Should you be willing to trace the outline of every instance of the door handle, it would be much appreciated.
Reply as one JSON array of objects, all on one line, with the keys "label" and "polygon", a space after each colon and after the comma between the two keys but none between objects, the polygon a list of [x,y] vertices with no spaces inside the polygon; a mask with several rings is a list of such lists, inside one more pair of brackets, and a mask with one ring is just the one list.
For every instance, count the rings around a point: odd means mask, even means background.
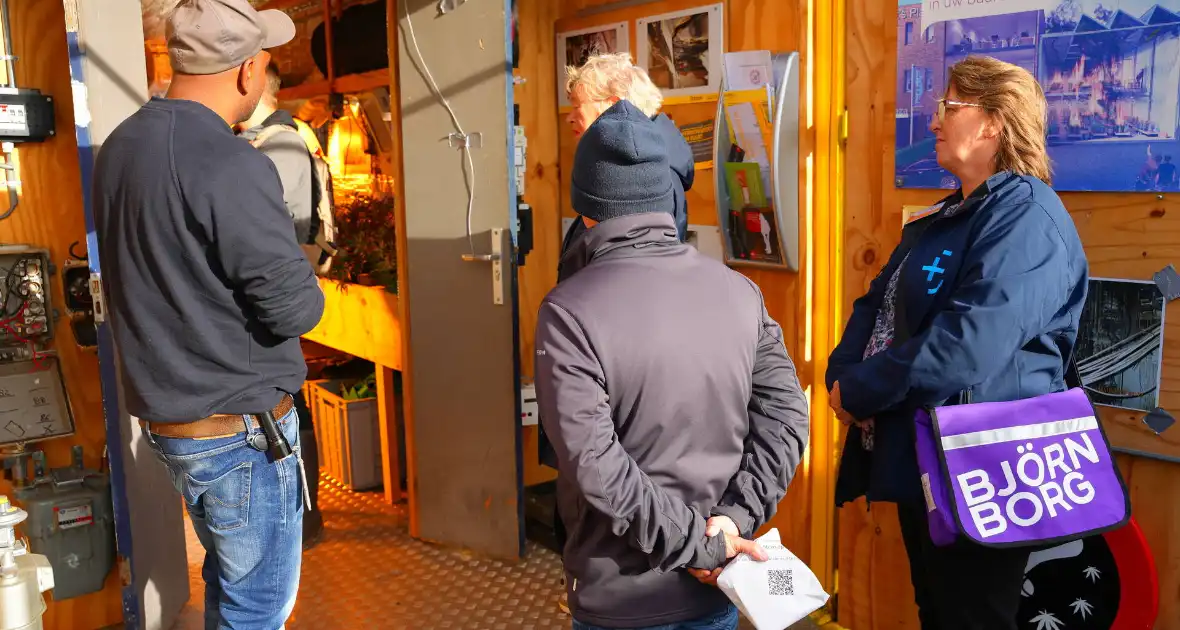
[{"label": "door handle", "polygon": [[503,305],[504,299],[503,244],[504,228],[492,228],[491,233],[491,246],[492,250],[490,254],[463,254],[461,258],[465,262],[491,262],[493,292],[493,304]]}]

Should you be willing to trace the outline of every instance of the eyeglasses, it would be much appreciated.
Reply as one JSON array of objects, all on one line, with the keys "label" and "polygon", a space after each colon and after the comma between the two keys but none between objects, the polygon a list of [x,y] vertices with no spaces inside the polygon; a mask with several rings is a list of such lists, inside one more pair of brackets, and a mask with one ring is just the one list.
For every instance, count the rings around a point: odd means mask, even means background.
[{"label": "eyeglasses", "polygon": [[978,107],[982,109],[983,105],[977,103],[973,103],[953,100],[949,100],[945,98],[940,98],[938,101],[937,117],[940,122],[944,121],[948,104],[949,106],[956,107]]}]

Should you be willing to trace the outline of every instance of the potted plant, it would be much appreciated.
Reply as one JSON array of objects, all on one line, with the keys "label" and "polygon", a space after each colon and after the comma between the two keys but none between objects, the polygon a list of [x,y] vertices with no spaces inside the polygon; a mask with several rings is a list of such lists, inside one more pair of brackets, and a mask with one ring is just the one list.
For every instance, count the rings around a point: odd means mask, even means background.
[{"label": "potted plant", "polygon": [[396,229],[393,196],[358,195],[338,209],[336,220],[336,242],[338,253],[328,273],[328,277],[339,282],[383,286],[391,293],[397,293],[396,252]]}]

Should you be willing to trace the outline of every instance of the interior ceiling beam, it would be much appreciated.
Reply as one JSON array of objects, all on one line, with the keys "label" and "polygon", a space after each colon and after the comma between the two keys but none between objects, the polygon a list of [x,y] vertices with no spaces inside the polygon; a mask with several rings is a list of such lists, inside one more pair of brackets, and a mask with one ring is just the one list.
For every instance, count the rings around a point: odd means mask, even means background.
[{"label": "interior ceiling beam", "polygon": [[390,83],[390,76],[388,68],[384,68],[363,73],[340,76],[333,81],[329,90],[329,82],[324,80],[298,85],[282,89],[277,94],[280,101],[303,99],[326,95],[330,92],[338,94],[353,94],[372,90],[378,88],[388,88]]}]

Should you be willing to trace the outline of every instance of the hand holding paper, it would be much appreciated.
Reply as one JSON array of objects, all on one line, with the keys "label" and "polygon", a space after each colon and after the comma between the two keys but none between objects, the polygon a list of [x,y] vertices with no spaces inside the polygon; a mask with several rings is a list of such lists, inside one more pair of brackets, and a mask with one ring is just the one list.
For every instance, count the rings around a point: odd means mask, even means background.
[{"label": "hand holding paper", "polygon": [[717,585],[758,630],[784,630],[824,605],[829,597],[809,568],[782,545],[777,529],[772,529],[756,541],[769,557],[766,561],[753,561],[749,556],[739,555],[726,566],[717,580]]},{"label": "hand holding paper", "polygon": [[[733,520],[726,516],[713,516],[707,522],[706,535],[711,537],[720,534],[726,536],[726,560],[731,559],[740,554],[744,553],[758,560],[766,559],[766,552],[760,548],[756,542],[741,538],[737,527]],[[711,571],[691,568],[686,570],[704,584],[714,585],[723,570],[722,566]]]}]

